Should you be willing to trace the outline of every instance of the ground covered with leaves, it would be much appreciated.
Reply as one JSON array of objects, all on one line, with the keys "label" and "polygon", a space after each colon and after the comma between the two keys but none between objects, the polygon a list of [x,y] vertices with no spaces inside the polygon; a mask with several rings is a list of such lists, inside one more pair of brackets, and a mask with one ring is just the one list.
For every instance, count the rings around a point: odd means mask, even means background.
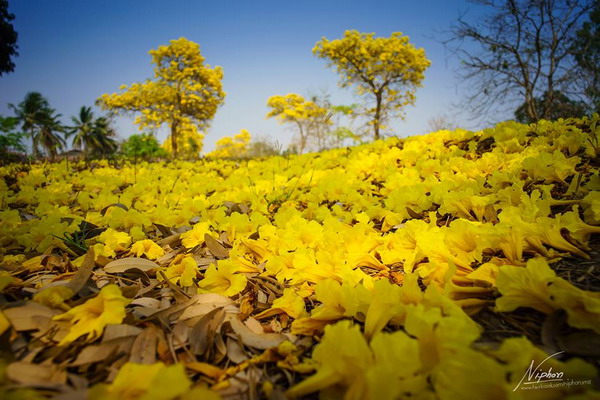
[{"label": "ground covered with leaves", "polygon": [[[600,339],[599,248],[595,234],[600,233],[600,125],[597,117],[526,125],[508,122],[480,132],[442,131],[406,139],[392,138],[366,145],[306,155],[247,160],[204,160],[199,162],[123,163],[98,162],[15,165],[0,168],[0,355],[0,398],[117,399],[282,399],[286,398],[371,399],[597,398]],[[559,381],[529,373],[533,365],[537,372],[561,373]]]}]

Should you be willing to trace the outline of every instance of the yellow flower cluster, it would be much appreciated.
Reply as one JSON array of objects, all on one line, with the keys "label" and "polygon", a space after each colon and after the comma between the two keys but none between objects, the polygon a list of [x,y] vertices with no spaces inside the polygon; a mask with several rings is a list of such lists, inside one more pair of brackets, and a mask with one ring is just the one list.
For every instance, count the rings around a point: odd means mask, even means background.
[{"label": "yellow flower cluster", "polygon": [[[320,391],[327,398],[489,398],[528,397],[528,391],[511,392],[533,359],[540,363],[547,355],[523,338],[506,339],[498,348],[473,345],[482,332],[470,315],[488,306],[496,312],[509,312],[523,306],[548,314],[564,309],[570,327],[600,332],[600,297],[557,276],[551,265],[565,255],[588,258],[590,236],[600,230],[600,172],[595,161],[600,149],[599,115],[590,119],[547,121],[528,126],[509,121],[482,131],[443,131],[405,139],[392,138],[356,147],[298,156],[274,157],[264,160],[215,160],[111,166],[102,160],[92,170],[63,163],[35,165],[12,184],[0,179],[0,235],[2,266],[11,271],[30,261],[15,259],[15,254],[51,253],[55,248],[73,252],[60,237],[77,232],[82,220],[108,229],[85,242],[100,256],[112,259],[128,254],[155,259],[164,255],[164,247],[156,243],[166,226],[180,232],[179,253],[159,275],[184,288],[234,297],[245,292],[257,278],[273,280],[285,289],[256,319],[291,318],[291,333],[299,335],[325,334],[313,352],[317,373],[289,390],[290,397]],[[80,329],[81,322],[114,300],[120,307],[113,319],[118,322],[125,299],[105,289],[91,305],[87,303],[63,315],[80,321],[64,342],[86,334],[96,336],[110,319]],[[573,379],[591,379],[595,368],[574,358],[565,363],[554,359],[550,364]],[[227,243],[227,252],[206,269],[200,268],[193,251],[217,241]],[[575,386],[544,390],[544,398],[560,398],[592,388]],[[0,168],[0,175],[12,176],[14,166]]]},{"label": "yellow flower cluster", "polygon": [[210,158],[239,158],[245,156],[248,151],[251,138],[251,135],[248,130],[242,129],[239,133],[231,137],[227,136],[223,137],[216,142],[216,149],[205,156]]}]

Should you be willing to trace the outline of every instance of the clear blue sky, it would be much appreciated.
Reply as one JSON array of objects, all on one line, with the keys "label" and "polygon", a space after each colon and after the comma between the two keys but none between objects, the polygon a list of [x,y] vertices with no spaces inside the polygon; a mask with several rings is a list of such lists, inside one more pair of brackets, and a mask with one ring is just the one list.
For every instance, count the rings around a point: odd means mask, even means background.
[{"label": "clear blue sky", "polygon": [[[205,140],[204,151],[210,151],[218,138],[247,129],[254,135],[268,135],[286,145],[293,133],[273,120],[265,120],[268,96],[293,92],[305,95],[327,90],[335,104],[349,104],[357,101],[351,90],[337,87],[338,75],[310,52],[314,44],[324,36],[330,39],[340,38],[348,28],[383,36],[399,30],[409,36],[413,44],[424,49],[432,63],[426,74],[424,85],[417,93],[417,105],[406,108],[406,120],[393,123],[395,135],[404,136],[428,132],[428,119],[444,114],[452,117],[459,125],[473,128],[472,123],[453,106],[460,98],[460,87],[455,77],[456,60],[450,59],[437,39],[462,13],[474,7],[464,1],[429,0],[363,1],[224,1],[184,0],[177,1],[137,0],[122,1],[40,0],[9,0],[9,9],[16,17],[14,24],[18,33],[19,57],[15,58],[16,71],[0,78],[0,115],[12,115],[6,103],[19,103],[28,91],[40,91],[63,116],[63,122],[68,123],[82,105],[92,105],[100,94],[118,91],[119,85],[142,81],[152,76],[149,50],[181,37],[197,42],[208,64],[222,66],[224,71],[225,104],[219,109]],[[119,118],[116,125],[120,137],[125,138],[138,130],[130,118]],[[167,131],[160,131],[157,136],[164,140]]]}]

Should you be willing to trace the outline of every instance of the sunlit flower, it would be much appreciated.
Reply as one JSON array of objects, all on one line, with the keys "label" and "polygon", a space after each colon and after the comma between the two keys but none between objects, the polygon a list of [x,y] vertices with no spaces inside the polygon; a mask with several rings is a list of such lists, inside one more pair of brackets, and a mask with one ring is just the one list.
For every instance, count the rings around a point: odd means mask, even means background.
[{"label": "sunlit flower", "polygon": [[238,273],[237,269],[234,264],[217,262],[217,267],[214,263],[206,270],[204,279],[201,280],[198,285],[202,291],[220,294],[226,296],[234,296],[243,290],[246,286],[247,280],[245,275]]},{"label": "sunlit flower", "polygon": [[116,285],[110,284],[102,288],[97,296],[76,307],[75,307],[63,314],[57,315],[52,319],[60,321],[69,321],[71,326],[66,336],[59,342],[59,346],[67,345],[82,336],[86,336],[88,340],[93,340],[99,337],[107,324],[118,324],[122,322],[125,317],[125,307],[130,301],[122,296],[120,289]]},{"label": "sunlit flower", "polygon": [[148,259],[154,260],[161,257],[165,254],[164,250],[158,245],[151,240],[147,239],[146,240],[136,241],[131,247],[131,253],[139,257],[144,254]]}]

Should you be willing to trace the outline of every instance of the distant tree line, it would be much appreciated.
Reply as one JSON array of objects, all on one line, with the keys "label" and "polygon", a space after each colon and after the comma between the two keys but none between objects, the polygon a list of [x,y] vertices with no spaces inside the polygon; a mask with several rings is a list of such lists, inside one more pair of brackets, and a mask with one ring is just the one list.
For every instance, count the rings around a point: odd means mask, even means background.
[{"label": "distant tree line", "polygon": [[[461,61],[461,75],[471,90],[465,102],[475,114],[485,117],[501,107],[512,107],[516,121],[529,123],[544,119],[575,117],[600,111],[600,0],[472,0],[489,12],[474,23],[461,18],[452,28],[445,44],[456,52]],[[24,154],[29,145],[34,159],[44,156],[52,160],[65,153],[68,139],[74,152],[86,159],[111,156],[120,150],[121,155],[137,159],[166,158],[199,159],[205,133],[225,97],[222,86],[223,72],[221,67],[206,65],[198,44],[182,37],[149,52],[154,66],[154,76],[146,81],[121,86],[119,92],[104,94],[98,98],[96,105],[109,114],[96,116],[91,107],[83,106],[68,126],[61,123],[60,116],[39,92],[28,93],[20,104],[10,106],[15,116],[0,118],[0,155],[4,159]],[[394,118],[403,118],[404,106],[413,105],[430,63],[423,50],[410,43],[408,37],[396,31],[386,38],[350,30],[340,39],[330,40],[324,37],[313,47],[313,54],[322,59],[340,75],[340,87],[352,87],[363,102],[351,105],[333,105],[327,95],[304,97],[296,93],[271,96],[267,101],[268,117],[294,129],[295,136],[288,152],[317,151],[361,142],[370,137],[376,140],[389,130],[388,124]],[[210,157],[238,158],[283,153],[272,141],[243,130],[238,134],[220,139]],[[13,71],[18,48],[7,1],[0,0],[0,74]],[[133,135],[120,145],[111,122],[113,115],[136,115],[135,123],[142,129],[169,128],[169,136],[161,146],[152,132]],[[431,128],[447,128],[455,126],[447,116],[430,119]]]},{"label": "distant tree line", "polygon": [[81,107],[78,115],[71,118],[72,125],[63,125],[60,121],[61,114],[51,107],[47,99],[37,92],[26,93],[25,99],[16,105],[9,104],[15,115],[11,117],[0,117],[0,128],[2,133],[0,141],[0,154],[3,159],[14,159],[26,152],[25,139],[30,141],[32,156],[35,159],[45,156],[54,161],[59,153],[67,147],[67,139],[71,139],[71,145],[75,150],[79,150],[85,158],[96,157],[105,157],[115,152],[118,148],[116,134],[107,117],[96,117],[93,113],[91,107]]}]

